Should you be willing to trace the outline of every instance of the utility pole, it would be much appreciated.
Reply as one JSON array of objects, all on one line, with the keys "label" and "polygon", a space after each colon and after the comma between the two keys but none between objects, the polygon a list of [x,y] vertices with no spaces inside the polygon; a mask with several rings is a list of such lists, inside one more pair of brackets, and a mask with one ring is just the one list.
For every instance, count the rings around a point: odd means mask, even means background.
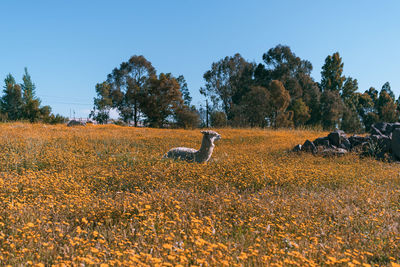
[{"label": "utility pole", "polygon": [[208,100],[206,97],[206,126],[208,129],[209,125],[209,111]]}]

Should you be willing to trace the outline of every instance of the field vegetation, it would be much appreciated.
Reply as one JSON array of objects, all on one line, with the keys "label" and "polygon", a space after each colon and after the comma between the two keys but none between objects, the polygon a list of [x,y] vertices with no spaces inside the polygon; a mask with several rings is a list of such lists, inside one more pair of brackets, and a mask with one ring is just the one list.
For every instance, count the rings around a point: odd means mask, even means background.
[{"label": "field vegetation", "polygon": [[222,139],[216,145],[212,159],[208,164],[190,164],[185,162],[161,159],[162,155],[171,148],[177,146],[200,147],[201,137],[199,130],[176,130],[107,126],[67,127],[63,125],[51,125],[12,123],[0,125],[0,265],[85,265],[116,266],[120,265],[157,266],[252,266],[267,265],[274,266],[361,265],[366,266],[381,265],[398,266],[400,251],[400,164],[383,162],[350,154],[336,159],[288,152],[295,145],[327,134],[323,132],[301,130],[219,129]]}]

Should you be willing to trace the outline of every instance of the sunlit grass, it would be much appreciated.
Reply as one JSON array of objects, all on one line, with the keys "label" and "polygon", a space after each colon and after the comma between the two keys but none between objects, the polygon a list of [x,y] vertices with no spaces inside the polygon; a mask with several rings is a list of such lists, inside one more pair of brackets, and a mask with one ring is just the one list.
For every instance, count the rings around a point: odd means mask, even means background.
[{"label": "sunlit grass", "polygon": [[203,266],[262,265],[358,265],[367,264],[388,265],[400,263],[400,166],[350,154],[340,158],[328,158],[288,152],[294,145],[327,134],[314,131],[289,131],[220,129],[223,140],[217,143],[211,161],[207,164],[189,164],[181,161],[161,160],[162,155],[174,146],[200,147],[201,137],[199,130],[169,130],[108,126],[69,127],[34,124],[0,124],[0,261],[2,265],[56,264],[163,265]]}]

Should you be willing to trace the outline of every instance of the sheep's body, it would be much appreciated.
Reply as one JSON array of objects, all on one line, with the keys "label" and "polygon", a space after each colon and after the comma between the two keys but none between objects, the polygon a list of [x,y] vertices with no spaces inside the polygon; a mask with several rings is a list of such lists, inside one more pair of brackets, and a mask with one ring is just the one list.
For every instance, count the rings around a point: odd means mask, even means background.
[{"label": "sheep's body", "polygon": [[180,147],[174,148],[168,151],[164,156],[164,158],[169,158],[185,160],[189,162],[193,162],[202,163],[207,162],[211,157],[214,147],[214,141],[218,140],[222,137],[219,134],[213,131],[202,131],[203,137],[201,148],[198,150],[191,148],[184,147]]}]

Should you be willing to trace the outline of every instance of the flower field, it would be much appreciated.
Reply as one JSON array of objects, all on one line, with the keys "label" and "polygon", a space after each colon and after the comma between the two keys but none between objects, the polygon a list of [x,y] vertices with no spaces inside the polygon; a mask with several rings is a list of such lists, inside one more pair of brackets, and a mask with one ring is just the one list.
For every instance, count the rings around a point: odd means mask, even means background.
[{"label": "flower field", "polygon": [[0,264],[13,266],[86,265],[114,266],[123,265],[154,266],[310,266],[328,265],[369,266],[377,265],[398,266],[400,259],[400,164],[387,163],[351,154],[338,158],[331,158],[287,152],[295,145],[327,134],[322,132],[297,130],[219,129],[223,139],[217,142],[211,161],[206,164],[193,164],[161,158],[166,151],[175,146],[201,147],[201,131],[155,129],[111,126],[73,127],[15,123],[0,125]]}]

